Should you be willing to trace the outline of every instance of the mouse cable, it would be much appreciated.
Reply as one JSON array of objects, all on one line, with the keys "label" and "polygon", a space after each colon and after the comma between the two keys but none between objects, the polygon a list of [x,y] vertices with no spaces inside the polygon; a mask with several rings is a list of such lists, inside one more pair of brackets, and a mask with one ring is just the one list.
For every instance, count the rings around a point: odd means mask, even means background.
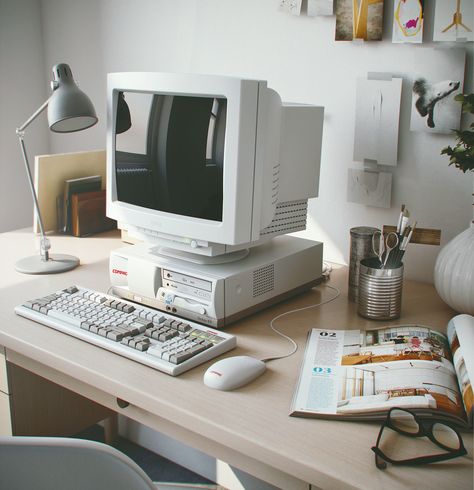
[{"label": "mouse cable", "polygon": [[326,287],[333,290],[337,293],[332,297],[319,303],[296,309],[288,311],[278,315],[271,320],[269,324],[270,328],[277,334],[289,341],[293,346],[292,350],[288,353],[280,356],[271,357],[260,360],[265,363],[271,361],[286,358],[292,356],[298,349],[298,344],[290,337],[278,330],[274,326],[274,322],[283,317],[288,315],[309,309],[318,307],[331,302],[338,298],[340,294],[340,290],[338,288],[325,284]]}]

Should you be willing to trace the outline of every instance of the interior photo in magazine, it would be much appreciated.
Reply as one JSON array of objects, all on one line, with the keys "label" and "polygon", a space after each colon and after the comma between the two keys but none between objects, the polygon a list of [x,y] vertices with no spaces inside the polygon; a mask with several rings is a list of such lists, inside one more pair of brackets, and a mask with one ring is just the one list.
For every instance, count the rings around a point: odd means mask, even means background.
[{"label": "interior photo in magazine", "polygon": [[463,417],[464,410],[450,351],[446,337],[427,327],[417,326],[406,326],[367,331],[361,334],[361,343],[353,345],[347,343],[351,336],[345,340],[339,384],[338,413],[380,410],[391,406],[438,409],[456,416]]}]

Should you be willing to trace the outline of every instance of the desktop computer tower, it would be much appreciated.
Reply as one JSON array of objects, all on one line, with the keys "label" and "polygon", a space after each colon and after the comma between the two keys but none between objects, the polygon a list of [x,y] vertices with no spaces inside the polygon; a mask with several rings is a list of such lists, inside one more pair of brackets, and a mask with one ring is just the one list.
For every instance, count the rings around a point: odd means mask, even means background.
[{"label": "desktop computer tower", "polygon": [[150,248],[149,244],[132,245],[112,251],[110,258],[109,271],[114,295],[216,328],[222,328],[241,318],[313,287],[321,281],[323,244],[293,236],[283,235],[250,249],[246,257],[233,262],[212,264],[199,264],[160,254],[158,248]]}]

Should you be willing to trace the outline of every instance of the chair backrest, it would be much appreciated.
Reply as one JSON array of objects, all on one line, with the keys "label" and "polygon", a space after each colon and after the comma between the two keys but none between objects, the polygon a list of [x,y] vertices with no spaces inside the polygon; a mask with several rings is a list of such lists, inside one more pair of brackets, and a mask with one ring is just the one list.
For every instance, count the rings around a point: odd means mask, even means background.
[{"label": "chair backrest", "polygon": [[78,439],[39,437],[0,437],[0,488],[7,490],[110,490],[156,490],[154,484],[140,467],[124,454],[113,448],[101,443]]}]

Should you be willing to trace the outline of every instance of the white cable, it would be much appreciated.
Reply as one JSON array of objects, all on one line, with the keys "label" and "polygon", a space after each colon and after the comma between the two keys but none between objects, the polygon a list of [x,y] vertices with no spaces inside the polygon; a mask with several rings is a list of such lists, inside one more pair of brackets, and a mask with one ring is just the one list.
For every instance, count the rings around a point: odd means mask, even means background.
[{"label": "white cable", "polygon": [[340,295],[340,290],[337,288],[326,284],[325,286],[335,291],[336,295],[328,299],[319,303],[296,309],[288,311],[278,315],[271,320],[269,324],[270,328],[277,334],[289,341],[293,346],[292,350],[288,353],[283,355],[261,359],[262,362],[267,362],[271,361],[285,358],[289,357],[295,353],[298,348],[298,344],[291,338],[275,328],[274,326],[274,322],[279,319],[285,316],[305,310],[318,307],[333,301]]}]

